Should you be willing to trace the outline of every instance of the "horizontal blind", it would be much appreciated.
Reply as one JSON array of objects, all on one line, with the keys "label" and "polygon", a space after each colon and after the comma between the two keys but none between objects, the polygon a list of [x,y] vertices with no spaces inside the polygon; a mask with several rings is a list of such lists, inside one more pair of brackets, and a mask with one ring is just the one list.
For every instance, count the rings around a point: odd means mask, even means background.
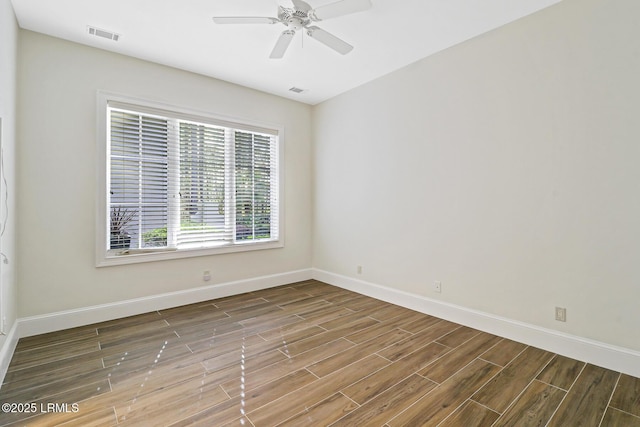
[{"label": "horizontal blind", "polygon": [[184,114],[142,107],[137,111],[135,106],[116,102],[108,105],[109,135],[109,188],[108,205],[111,212],[111,234],[119,237],[110,241],[109,249],[149,249],[167,247],[174,249],[192,249],[277,240],[279,235],[278,148],[278,132],[273,130],[263,133],[250,126],[229,127],[227,122],[204,120],[197,116],[190,119]]},{"label": "horizontal blind", "polygon": [[255,124],[243,123],[221,118],[215,118],[197,111],[190,112],[182,111],[173,111],[168,108],[146,106],[123,101],[110,100],[108,103],[110,107],[122,110],[133,111],[137,113],[169,118],[189,122],[196,122],[201,124],[214,126],[227,129],[237,129],[246,132],[277,136],[279,132],[275,129]]},{"label": "horizontal blind", "polygon": [[275,136],[255,133],[236,131],[234,140],[235,146],[235,199],[236,241],[271,239],[278,239],[278,199],[278,176],[277,171],[276,140]]},{"label": "horizontal blind", "polygon": [[122,241],[129,235],[131,248],[140,248],[159,245],[166,245],[166,243],[145,239],[145,234],[157,229],[167,229],[168,147],[167,143],[169,130],[167,119],[159,117],[138,114],[122,110],[110,109],[110,193],[109,202],[111,225],[111,230],[110,249],[124,248]]},{"label": "horizontal blind", "polygon": [[178,248],[183,247],[206,246],[214,245],[232,241],[232,231],[231,224],[226,220],[225,204],[226,200],[225,133],[224,128],[196,123],[180,122],[180,225],[177,237]]}]

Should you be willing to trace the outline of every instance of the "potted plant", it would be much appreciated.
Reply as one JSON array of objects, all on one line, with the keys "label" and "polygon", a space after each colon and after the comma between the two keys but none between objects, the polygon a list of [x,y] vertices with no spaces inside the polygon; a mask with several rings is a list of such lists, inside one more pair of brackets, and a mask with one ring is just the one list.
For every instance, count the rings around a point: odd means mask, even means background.
[{"label": "potted plant", "polygon": [[127,225],[135,218],[136,212],[123,207],[112,207],[110,217],[110,249],[127,249],[130,247],[131,237],[126,228]]}]

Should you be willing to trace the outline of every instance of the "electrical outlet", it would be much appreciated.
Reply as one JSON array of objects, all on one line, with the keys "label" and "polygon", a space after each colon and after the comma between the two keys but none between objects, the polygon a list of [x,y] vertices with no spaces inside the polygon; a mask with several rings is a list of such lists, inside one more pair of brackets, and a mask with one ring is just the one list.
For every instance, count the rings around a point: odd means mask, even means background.
[{"label": "electrical outlet", "polygon": [[357,269],[357,274],[362,274],[363,272],[363,267],[360,265],[358,265],[356,271]]},{"label": "electrical outlet", "polygon": [[207,270],[203,272],[203,281],[208,281],[212,278],[211,277],[210,271]]},{"label": "electrical outlet", "polygon": [[566,322],[566,308],[559,307],[555,307],[555,320],[563,322]]},{"label": "electrical outlet", "polygon": [[440,281],[435,281],[433,287],[434,292],[439,293],[441,293],[442,290],[441,283]]}]

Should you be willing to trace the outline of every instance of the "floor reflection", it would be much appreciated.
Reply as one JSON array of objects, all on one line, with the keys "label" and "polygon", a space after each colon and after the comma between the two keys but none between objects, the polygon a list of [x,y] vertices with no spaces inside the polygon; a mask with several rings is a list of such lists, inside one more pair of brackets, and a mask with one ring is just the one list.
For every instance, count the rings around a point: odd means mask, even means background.
[{"label": "floor reflection", "polygon": [[[165,349],[168,344],[168,341],[164,341],[164,342],[160,349],[156,355],[154,360],[149,368],[145,377],[138,388],[137,392],[128,405],[126,413],[119,417],[121,421],[126,420],[127,416],[133,409],[133,408],[141,394],[143,393],[145,385],[148,381],[159,362]],[[121,362],[117,362],[116,366],[119,366]],[[124,360],[124,356],[121,360]]]}]

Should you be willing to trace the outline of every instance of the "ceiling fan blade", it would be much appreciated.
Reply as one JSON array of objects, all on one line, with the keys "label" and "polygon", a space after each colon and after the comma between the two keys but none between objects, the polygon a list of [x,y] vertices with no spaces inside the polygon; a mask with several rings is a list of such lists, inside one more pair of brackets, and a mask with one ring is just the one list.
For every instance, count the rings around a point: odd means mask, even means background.
[{"label": "ceiling fan blade", "polygon": [[217,24],[274,24],[280,22],[279,19],[270,17],[213,17],[213,21]]},{"label": "ceiling fan blade", "polygon": [[294,5],[295,9],[300,11],[307,12],[311,11],[313,9],[312,8],[309,4],[302,0],[291,0]]},{"label": "ceiling fan blade", "polygon": [[313,21],[319,21],[362,11],[366,10],[372,7],[371,0],[342,0],[322,6],[321,6],[314,10],[310,11],[309,16]]},{"label": "ceiling fan blade", "polygon": [[283,57],[295,34],[295,31],[291,30],[286,30],[281,34],[276,43],[270,55],[270,59],[280,59]]},{"label": "ceiling fan blade", "polygon": [[342,40],[328,32],[316,26],[312,26],[307,28],[307,32],[308,36],[315,39],[343,55],[349,53],[354,47]]}]

